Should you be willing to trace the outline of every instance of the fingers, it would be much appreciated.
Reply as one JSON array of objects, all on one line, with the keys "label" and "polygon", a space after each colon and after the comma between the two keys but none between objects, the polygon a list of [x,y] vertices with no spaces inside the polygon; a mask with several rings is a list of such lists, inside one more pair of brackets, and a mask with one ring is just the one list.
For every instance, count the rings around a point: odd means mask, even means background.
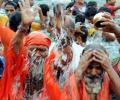
[{"label": "fingers", "polygon": [[108,22],[105,21],[100,24],[106,26],[112,25],[111,24],[111,22],[107,21]]},{"label": "fingers", "polygon": [[103,17],[109,19],[113,20],[111,19],[113,19],[111,15],[109,14],[111,13],[105,12],[104,11]]},{"label": "fingers", "polygon": [[23,6],[21,2],[18,2],[20,9],[23,10]]},{"label": "fingers", "polygon": [[24,0],[25,2],[26,7],[30,7],[30,1],[28,0]]},{"label": "fingers", "polygon": [[97,62],[101,64],[103,62],[101,60],[96,58],[97,57],[93,57],[92,60],[93,61]]},{"label": "fingers", "polygon": [[30,8],[30,4],[29,0],[21,0],[19,3],[20,9],[22,10],[26,8]]}]

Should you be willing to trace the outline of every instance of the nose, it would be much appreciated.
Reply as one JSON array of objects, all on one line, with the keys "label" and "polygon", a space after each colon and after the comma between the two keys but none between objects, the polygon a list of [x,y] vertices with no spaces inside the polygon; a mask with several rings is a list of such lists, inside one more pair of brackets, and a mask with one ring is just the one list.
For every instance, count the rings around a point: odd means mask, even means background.
[{"label": "nose", "polygon": [[13,13],[10,11],[7,12],[8,16],[9,16]]},{"label": "nose", "polygon": [[94,67],[91,71],[91,75],[93,75],[93,76],[97,75],[97,69],[95,68]]}]

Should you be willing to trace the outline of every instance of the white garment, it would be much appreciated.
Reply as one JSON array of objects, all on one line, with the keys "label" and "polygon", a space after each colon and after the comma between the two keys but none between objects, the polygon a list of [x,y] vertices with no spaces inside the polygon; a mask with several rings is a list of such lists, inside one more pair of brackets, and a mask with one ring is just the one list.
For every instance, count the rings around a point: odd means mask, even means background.
[{"label": "white garment", "polygon": [[72,46],[73,54],[73,58],[71,64],[72,62],[71,66],[74,71],[78,66],[80,59],[80,57],[84,48],[85,47],[83,47],[79,45],[75,43],[77,42],[73,42]]}]

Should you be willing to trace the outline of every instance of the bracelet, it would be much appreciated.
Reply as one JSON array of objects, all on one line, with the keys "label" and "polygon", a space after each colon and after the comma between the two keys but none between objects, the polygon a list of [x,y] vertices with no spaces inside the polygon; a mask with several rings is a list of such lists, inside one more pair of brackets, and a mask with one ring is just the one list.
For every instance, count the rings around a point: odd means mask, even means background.
[{"label": "bracelet", "polygon": [[18,27],[18,31],[22,33],[27,34],[29,29],[29,26],[25,27],[21,25]]}]

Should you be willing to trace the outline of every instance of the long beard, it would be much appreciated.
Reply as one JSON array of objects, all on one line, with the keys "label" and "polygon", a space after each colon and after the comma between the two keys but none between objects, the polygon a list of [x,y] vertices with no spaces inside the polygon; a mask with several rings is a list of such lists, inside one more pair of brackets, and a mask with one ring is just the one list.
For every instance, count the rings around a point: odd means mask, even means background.
[{"label": "long beard", "polygon": [[95,94],[99,93],[100,89],[101,91],[101,86],[103,78],[103,75],[93,76],[89,77],[91,76],[86,76],[85,74],[84,78],[86,86],[87,93],[90,94]]},{"label": "long beard", "polygon": [[34,55],[34,57],[33,55],[29,61],[30,65],[30,68],[24,83],[24,98],[29,99],[36,97],[36,99],[39,94],[43,85],[43,72],[44,58],[40,57]]}]

